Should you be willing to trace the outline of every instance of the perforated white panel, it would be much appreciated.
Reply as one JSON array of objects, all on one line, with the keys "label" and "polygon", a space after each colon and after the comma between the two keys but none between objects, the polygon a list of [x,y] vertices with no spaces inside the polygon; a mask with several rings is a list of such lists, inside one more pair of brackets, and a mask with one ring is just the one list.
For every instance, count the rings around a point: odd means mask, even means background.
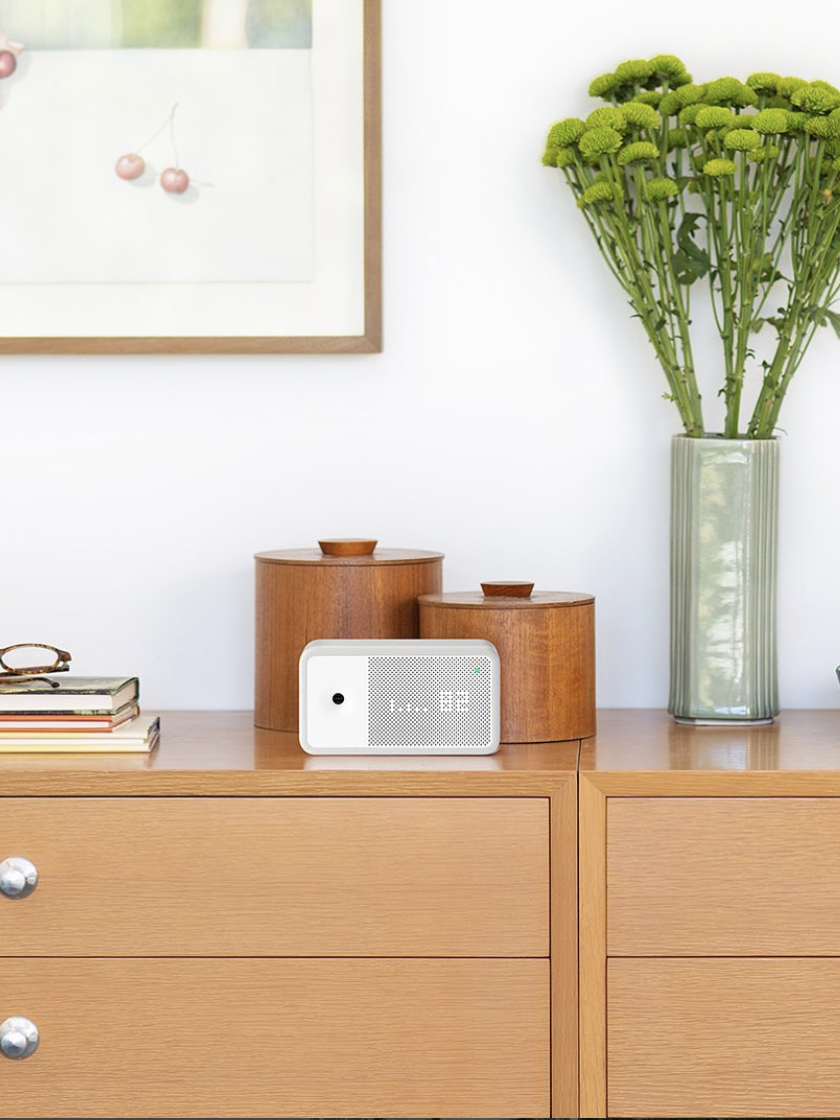
[{"label": "perforated white panel", "polygon": [[369,661],[369,744],[373,747],[385,747],[409,744],[419,747],[451,747],[489,746],[493,733],[493,683],[491,658],[481,655],[440,655],[426,656],[414,654],[410,656],[370,656]]}]

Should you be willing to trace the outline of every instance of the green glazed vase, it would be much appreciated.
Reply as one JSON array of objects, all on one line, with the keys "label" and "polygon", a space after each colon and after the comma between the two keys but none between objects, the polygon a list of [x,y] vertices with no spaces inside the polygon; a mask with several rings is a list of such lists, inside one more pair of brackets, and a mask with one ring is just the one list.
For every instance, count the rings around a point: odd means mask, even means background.
[{"label": "green glazed vase", "polygon": [[669,711],[679,723],[770,723],[778,712],[776,625],[779,445],[777,439],[757,440],[675,436],[672,447],[671,572],[671,671]]}]

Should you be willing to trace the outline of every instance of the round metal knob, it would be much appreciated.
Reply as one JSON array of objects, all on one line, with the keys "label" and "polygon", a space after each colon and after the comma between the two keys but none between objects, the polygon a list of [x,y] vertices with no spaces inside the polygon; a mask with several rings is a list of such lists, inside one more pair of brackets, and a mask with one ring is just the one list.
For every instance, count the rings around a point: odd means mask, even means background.
[{"label": "round metal knob", "polygon": [[23,899],[34,891],[38,882],[38,871],[34,864],[24,857],[10,857],[0,862],[0,893],[10,899]]},{"label": "round metal knob", "polygon": [[23,1060],[31,1056],[37,1049],[40,1041],[38,1028],[32,1021],[24,1017],[11,1017],[0,1023],[0,1050],[5,1058],[12,1060]]}]

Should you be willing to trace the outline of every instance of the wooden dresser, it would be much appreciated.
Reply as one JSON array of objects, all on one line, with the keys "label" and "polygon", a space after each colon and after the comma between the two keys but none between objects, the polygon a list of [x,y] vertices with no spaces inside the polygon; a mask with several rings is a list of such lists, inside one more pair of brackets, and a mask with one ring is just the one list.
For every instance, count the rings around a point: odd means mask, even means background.
[{"label": "wooden dresser", "polygon": [[840,1117],[840,712],[785,712],[774,727],[738,730],[678,727],[662,712],[600,712],[598,736],[582,745],[580,761],[580,1108],[583,1117]]},{"label": "wooden dresser", "polygon": [[8,1117],[569,1117],[577,1111],[576,744],[514,745],[488,758],[324,759],[304,756],[293,735],[253,729],[250,713],[164,713],[162,744],[152,757],[0,757],[0,860],[23,856],[38,869],[38,887],[26,897],[0,897],[0,1019],[27,1019],[39,1029],[40,1047],[25,1060],[0,1060],[0,1115]]}]

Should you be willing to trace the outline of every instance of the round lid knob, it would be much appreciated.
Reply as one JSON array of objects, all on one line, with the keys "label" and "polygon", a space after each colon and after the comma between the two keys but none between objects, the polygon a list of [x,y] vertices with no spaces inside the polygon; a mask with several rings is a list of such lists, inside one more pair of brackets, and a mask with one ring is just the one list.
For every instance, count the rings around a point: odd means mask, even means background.
[{"label": "round lid knob", "polygon": [[12,1060],[22,1060],[31,1056],[37,1049],[40,1041],[38,1028],[32,1021],[26,1018],[17,1016],[8,1018],[0,1024],[0,1051],[5,1058]]},{"label": "round lid knob", "polygon": [[372,555],[378,542],[374,539],[352,538],[345,538],[341,539],[325,539],[317,541],[322,553],[326,556],[340,557],[345,556],[357,556]]},{"label": "round lid knob", "polygon": [[524,598],[530,598],[534,588],[534,582],[518,581],[493,581],[480,583],[485,598],[503,597]]},{"label": "round lid knob", "polygon": [[34,864],[29,860],[23,857],[10,857],[0,862],[0,893],[10,899],[21,899],[26,897],[34,891],[38,882],[38,871]]}]

